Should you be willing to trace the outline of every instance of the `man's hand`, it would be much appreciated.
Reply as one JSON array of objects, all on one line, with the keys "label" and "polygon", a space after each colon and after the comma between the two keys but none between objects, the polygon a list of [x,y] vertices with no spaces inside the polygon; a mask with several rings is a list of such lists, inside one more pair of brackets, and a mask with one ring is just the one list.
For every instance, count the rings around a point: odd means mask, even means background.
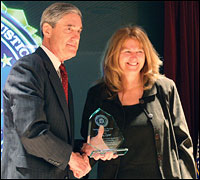
[{"label": "man's hand", "polygon": [[[104,130],[104,126],[100,126],[98,132],[97,136],[94,137],[90,139],[88,139],[88,143],[84,143],[82,148],[82,152],[86,153],[87,155],[95,159],[96,160],[100,160],[98,159],[105,160],[109,160],[114,159],[118,157],[118,155],[117,155],[112,152],[107,152],[104,154],[99,153],[95,153],[91,156],[91,153],[96,150],[100,150],[109,149],[108,147],[103,140],[102,135],[103,137]],[[94,148],[96,147],[97,149]]]},{"label": "man's hand", "polygon": [[89,164],[89,159],[86,154],[81,155],[78,153],[76,153],[72,152],[69,163],[68,163],[70,167],[70,170],[72,170],[74,175],[76,178],[80,178],[84,176],[89,173],[89,172],[91,169],[90,162]]}]

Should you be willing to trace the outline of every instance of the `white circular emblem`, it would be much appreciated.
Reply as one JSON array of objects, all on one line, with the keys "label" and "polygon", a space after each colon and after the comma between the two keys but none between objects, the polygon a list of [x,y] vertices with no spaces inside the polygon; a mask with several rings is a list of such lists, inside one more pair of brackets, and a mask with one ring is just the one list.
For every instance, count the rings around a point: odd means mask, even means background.
[{"label": "white circular emblem", "polygon": [[101,125],[105,127],[108,125],[108,120],[106,116],[102,115],[97,115],[95,118],[95,122],[98,126],[102,126]]}]

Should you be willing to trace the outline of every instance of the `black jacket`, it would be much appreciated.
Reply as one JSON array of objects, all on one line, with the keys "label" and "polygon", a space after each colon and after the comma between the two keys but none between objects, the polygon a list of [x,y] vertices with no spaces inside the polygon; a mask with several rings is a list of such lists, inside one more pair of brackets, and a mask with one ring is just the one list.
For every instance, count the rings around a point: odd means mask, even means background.
[{"label": "black jacket", "polygon": [[[147,117],[151,118],[151,122],[153,126],[157,155],[158,163],[160,172],[163,179],[180,178],[180,179],[187,178],[196,178],[195,165],[193,155],[193,147],[192,140],[190,136],[186,121],[177,90],[174,82],[166,77],[161,76],[155,83],[151,89],[144,91],[143,97],[140,99],[140,103],[146,113]],[[115,95],[114,99],[108,99],[107,87],[104,83],[100,83],[89,89],[84,109],[82,123],[81,133],[85,140],[87,139],[88,125],[88,121],[91,114],[99,107],[113,116],[117,123],[119,128],[123,131],[124,125],[125,117],[123,109],[121,104],[117,95]],[[120,158],[116,158],[118,159],[107,161],[99,161],[98,168],[98,178],[104,178],[108,179],[117,177],[117,173],[120,163]],[[134,135],[130,133],[130,137]],[[149,116],[153,115],[153,117]]]}]

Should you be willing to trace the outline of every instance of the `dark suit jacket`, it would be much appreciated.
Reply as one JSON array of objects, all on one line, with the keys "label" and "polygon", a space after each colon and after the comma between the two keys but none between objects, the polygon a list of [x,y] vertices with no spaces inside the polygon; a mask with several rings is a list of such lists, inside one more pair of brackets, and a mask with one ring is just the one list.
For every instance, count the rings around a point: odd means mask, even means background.
[{"label": "dark suit jacket", "polygon": [[52,63],[42,48],[38,48],[35,53],[24,57],[17,61],[10,73],[3,91],[4,109],[4,141],[1,168],[1,178],[32,179],[60,179],[68,177],[68,163],[73,147],[73,102],[71,89],[69,85],[69,107],[67,103],[61,81]]}]

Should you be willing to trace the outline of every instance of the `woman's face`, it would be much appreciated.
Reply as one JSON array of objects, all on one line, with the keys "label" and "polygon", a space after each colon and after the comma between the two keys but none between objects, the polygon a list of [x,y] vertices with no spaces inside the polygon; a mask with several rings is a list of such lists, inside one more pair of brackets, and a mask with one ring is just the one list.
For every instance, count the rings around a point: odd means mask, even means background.
[{"label": "woman's face", "polygon": [[130,38],[126,40],[122,46],[120,53],[119,59],[119,63],[120,67],[124,73],[125,74],[131,74],[129,73],[139,74],[143,67],[145,62],[145,54],[143,49],[141,45],[138,40],[133,38]]}]

